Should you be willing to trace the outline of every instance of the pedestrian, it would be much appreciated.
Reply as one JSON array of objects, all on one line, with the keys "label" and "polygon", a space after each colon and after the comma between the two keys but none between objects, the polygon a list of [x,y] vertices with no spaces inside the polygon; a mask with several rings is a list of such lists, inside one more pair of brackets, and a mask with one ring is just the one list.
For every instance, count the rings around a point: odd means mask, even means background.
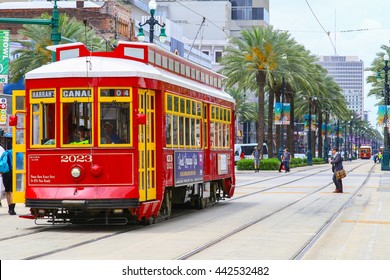
[{"label": "pedestrian", "polygon": [[282,158],[282,162],[285,170],[285,174],[286,173],[290,172],[290,165],[291,159],[291,155],[287,148],[285,148],[284,151]]},{"label": "pedestrian", "polygon": [[9,210],[8,211],[9,215],[16,215],[15,208],[15,203],[12,203],[12,163],[8,154],[13,152],[11,151],[5,151],[3,147],[1,145],[0,147],[0,153],[1,157],[2,157],[4,153],[8,153],[4,155],[5,156],[7,157],[7,163],[9,168],[8,172],[1,173],[0,175],[2,180],[2,184],[4,185],[5,192]]},{"label": "pedestrian", "polygon": [[343,168],[342,162],[342,158],[340,154],[339,155],[338,150],[335,146],[332,150],[333,159],[332,159],[329,161],[332,165],[333,178],[332,178],[334,183],[336,187],[335,191],[332,192],[335,193],[343,193],[343,190],[342,179],[337,179],[336,177],[336,173],[337,171],[341,171]]},{"label": "pedestrian", "polygon": [[260,151],[257,145],[254,149],[253,153],[252,154],[254,161],[254,166],[255,172],[259,172],[260,158]]},{"label": "pedestrian", "polygon": [[352,162],[352,154],[350,153],[349,152],[348,157],[349,162]]},{"label": "pedestrian", "polygon": [[244,151],[242,151],[240,155],[240,160],[243,160],[245,157]]},{"label": "pedestrian", "polygon": [[380,151],[378,154],[378,160],[377,160],[380,164],[383,156],[383,155]]}]

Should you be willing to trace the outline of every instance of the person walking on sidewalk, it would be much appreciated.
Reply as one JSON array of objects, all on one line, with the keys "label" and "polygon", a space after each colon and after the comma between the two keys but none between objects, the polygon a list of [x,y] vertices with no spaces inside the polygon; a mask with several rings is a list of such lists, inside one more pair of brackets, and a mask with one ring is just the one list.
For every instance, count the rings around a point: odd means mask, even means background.
[{"label": "person walking on sidewalk", "polygon": [[336,187],[335,191],[332,192],[337,193],[343,193],[343,190],[342,179],[337,179],[336,177],[336,173],[337,171],[341,171],[343,168],[342,162],[342,158],[340,154],[339,155],[338,150],[336,147],[332,149],[333,160],[332,158],[329,162],[332,164],[333,179],[332,177],[334,183]]},{"label": "person walking on sidewalk", "polygon": [[254,161],[254,166],[255,172],[259,172],[260,158],[260,151],[258,147],[256,146],[254,149],[253,153],[252,154]]},{"label": "person walking on sidewalk", "polygon": [[4,155],[2,154],[7,153],[5,156],[7,157],[8,168],[9,168],[8,172],[0,173],[2,178],[1,177],[5,190],[7,203],[9,208],[8,213],[11,215],[16,215],[15,209],[15,205],[12,201],[12,179],[13,181],[12,174],[12,163],[8,154],[8,153],[12,151],[5,151],[3,147],[1,145],[0,148],[0,155]]},{"label": "person walking on sidewalk", "polygon": [[291,159],[291,155],[287,148],[285,148],[284,151],[282,158],[282,162],[284,166],[285,172],[286,173],[290,172],[290,165]]}]

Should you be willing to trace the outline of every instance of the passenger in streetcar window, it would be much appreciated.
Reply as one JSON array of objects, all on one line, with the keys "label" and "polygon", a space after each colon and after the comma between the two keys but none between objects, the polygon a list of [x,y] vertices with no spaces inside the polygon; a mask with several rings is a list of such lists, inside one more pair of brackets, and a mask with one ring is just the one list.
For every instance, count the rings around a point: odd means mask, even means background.
[{"label": "passenger in streetcar window", "polygon": [[90,143],[89,140],[86,135],[88,130],[85,126],[79,126],[77,130],[77,132],[79,140],[77,141],[71,142],[71,144],[88,144]]},{"label": "passenger in streetcar window", "polygon": [[106,122],[103,127],[103,129],[105,133],[105,143],[108,144],[117,144],[121,143],[121,140],[119,136],[113,132],[113,126],[110,122]]}]

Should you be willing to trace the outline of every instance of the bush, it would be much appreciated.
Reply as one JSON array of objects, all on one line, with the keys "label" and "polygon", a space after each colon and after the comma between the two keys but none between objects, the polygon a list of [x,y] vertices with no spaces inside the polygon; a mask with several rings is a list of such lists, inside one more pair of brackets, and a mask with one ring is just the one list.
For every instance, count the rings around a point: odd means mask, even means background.
[{"label": "bush", "polygon": [[[279,170],[280,162],[277,158],[270,158],[268,159],[262,159],[260,162],[260,170]],[[237,170],[254,170],[254,160],[252,159],[243,159],[236,162]],[[290,168],[298,167],[307,166],[307,158],[292,158],[290,165]],[[323,158],[313,158],[312,161],[313,165],[322,164],[326,163]]]},{"label": "bush", "polygon": [[280,161],[276,158],[271,158],[267,159],[262,159],[260,163],[260,170],[278,170],[280,165]]},{"label": "bush", "polygon": [[237,170],[254,170],[254,160],[252,159],[242,159],[238,161],[237,160],[236,167],[237,165]]}]

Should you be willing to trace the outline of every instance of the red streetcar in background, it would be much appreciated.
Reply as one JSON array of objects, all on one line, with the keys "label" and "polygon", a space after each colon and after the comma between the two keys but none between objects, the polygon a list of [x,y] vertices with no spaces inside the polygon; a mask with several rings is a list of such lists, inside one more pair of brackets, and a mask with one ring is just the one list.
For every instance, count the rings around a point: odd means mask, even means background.
[{"label": "red streetcar in background", "polygon": [[361,159],[371,159],[372,155],[372,150],[371,146],[362,146],[364,145],[360,146],[359,151],[359,155]]},{"label": "red streetcar in background", "polygon": [[14,151],[17,159],[15,198],[19,202],[25,198],[25,205],[31,208],[31,219],[46,219],[51,223],[83,223],[124,224],[131,220],[150,223],[159,218],[170,218],[173,204],[190,203],[200,209],[223,198],[233,196],[235,187],[234,162],[234,99],[222,90],[222,76],[218,74],[166,51],[153,44],[125,42],[120,42],[113,52],[91,52],[81,43],[50,46],[51,50],[56,52],[57,61],[43,66],[25,74],[26,90],[14,92],[14,117],[9,121],[18,122],[14,128]]}]

